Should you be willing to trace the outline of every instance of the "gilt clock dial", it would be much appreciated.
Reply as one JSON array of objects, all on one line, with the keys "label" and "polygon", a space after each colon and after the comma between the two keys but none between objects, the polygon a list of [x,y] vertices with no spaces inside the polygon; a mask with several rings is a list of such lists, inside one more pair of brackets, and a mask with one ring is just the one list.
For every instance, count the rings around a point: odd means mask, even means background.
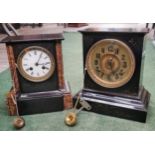
[{"label": "gilt clock dial", "polygon": [[117,88],[122,86],[128,82],[130,80],[134,73],[135,69],[135,59],[132,50],[123,42],[119,40],[115,39],[103,39],[92,45],[88,52],[86,60],[86,65],[87,71],[90,76],[94,82],[95,82],[101,86],[108,88]]},{"label": "gilt clock dial", "polygon": [[50,77],[51,77],[54,71],[55,67],[55,61],[53,56],[47,49],[37,46],[30,46],[32,47],[25,48],[18,57],[17,64],[20,74],[26,79],[30,81],[37,82],[41,82],[46,80]]}]

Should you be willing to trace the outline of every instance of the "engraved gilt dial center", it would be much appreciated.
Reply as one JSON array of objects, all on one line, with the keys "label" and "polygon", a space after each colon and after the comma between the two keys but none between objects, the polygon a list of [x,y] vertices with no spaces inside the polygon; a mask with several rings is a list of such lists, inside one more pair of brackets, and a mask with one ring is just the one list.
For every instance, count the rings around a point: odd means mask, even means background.
[{"label": "engraved gilt dial center", "polygon": [[108,75],[113,73],[117,71],[118,70],[120,66],[120,62],[118,58],[117,57],[117,56],[110,54],[106,54],[108,55],[103,55],[103,57],[101,59],[101,68],[102,72],[103,72]]}]

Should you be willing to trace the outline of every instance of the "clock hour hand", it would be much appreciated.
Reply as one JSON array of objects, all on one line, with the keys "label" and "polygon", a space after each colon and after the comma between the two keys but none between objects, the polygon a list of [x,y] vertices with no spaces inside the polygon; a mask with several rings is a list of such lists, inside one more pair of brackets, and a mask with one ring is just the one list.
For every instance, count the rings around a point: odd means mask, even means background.
[{"label": "clock hour hand", "polygon": [[33,69],[34,68],[30,67],[26,69],[26,71],[33,70]]}]

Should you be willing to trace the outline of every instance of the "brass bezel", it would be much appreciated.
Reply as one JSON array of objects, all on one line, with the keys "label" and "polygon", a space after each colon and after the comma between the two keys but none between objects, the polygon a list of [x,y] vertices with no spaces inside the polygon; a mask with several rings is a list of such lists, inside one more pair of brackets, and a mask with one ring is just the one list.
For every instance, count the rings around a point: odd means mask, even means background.
[{"label": "brass bezel", "polygon": [[[135,69],[135,64],[136,66],[134,54],[133,53],[129,46],[127,45],[122,41],[115,39],[102,39],[91,46],[87,54],[86,61],[86,68],[89,75],[94,82],[103,87],[108,88],[117,88],[122,86],[126,84],[132,77],[134,73]],[[117,43],[125,48],[127,51],[131,61],[130,72],[129,70],[128,76],[127,76],[120,81],[113,82],[109,82],[102,79],[97,76],[94,71],[92,67],[91,66],[91,54],[93,53],[93,49],[99,44],[103,42],[106,42],[104,41],[109,41]]]},{"label": "brass bezel", "polygon": [[[53,75],[55,68],[55,61],[54,57],[51,52],[44,48],[39,46],[32,46],[28,47],[22,50],[22,51],[19,55],[17,61],[17,63],[18,69],[21,75],[26,79],[32,82],[42,82],[48,79]],[[22,59],[25,54],[29,51],[33,49],[35,49],[40,50],[44,52],[48,55],[50,59],[52,64],[51,67],[50,71],[45,76],[39,77],[33,77],[27,74],[24,70],[22,64]]]}]

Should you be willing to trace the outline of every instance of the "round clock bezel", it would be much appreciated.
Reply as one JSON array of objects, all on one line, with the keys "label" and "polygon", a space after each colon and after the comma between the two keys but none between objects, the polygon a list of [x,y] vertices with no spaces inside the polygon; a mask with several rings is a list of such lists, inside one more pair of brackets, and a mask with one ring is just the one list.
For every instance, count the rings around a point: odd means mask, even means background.
[{"label": "round clock bezel", "polygon": [[[22,50],[17,59],[17,63],[18,69],[21,75],[26,79],[32,82],[42,82],[50,78],[53,74],[55,70],[55,61],[54,57],[51,52],[44,48],[39,46],[30,46]],[[51,65],[50,71],[44,76],[38,77],[33,77],[26,73],[23,68],[22,63],[22,59],[25,54],[31,50],[33,50],[34,49],[39,50],[47,54],[49,57],[52,64]]]},{"label": "round clock bezel", "polygon": [[[103,87],[108,88],[118,88],[124,85],[129,82],[129,81],[132,77],[134,73],[136,64],[134,55],[130,47],[122,41],[118,40],[119,39],[115,39],[109,38],[111,39],[103,39],[99,41],[98,41],[92,45],[88,51],[86,58],[86,64],[85,62],[86,66],[87,72],[91,79],[97,84]],[[128,76],[127,76],[120,81],[112,82],[108,82],[104,80],[100,80],[102,79],[100,78],[95,74],[94,70],[91,66],[91,61],[90,59],[93,52],[93,49],[99,44],[103,42],[105,42],[106,41],[115,42],[124,47],[127,51],[131,61],[130,72],[129,70]]]}]

